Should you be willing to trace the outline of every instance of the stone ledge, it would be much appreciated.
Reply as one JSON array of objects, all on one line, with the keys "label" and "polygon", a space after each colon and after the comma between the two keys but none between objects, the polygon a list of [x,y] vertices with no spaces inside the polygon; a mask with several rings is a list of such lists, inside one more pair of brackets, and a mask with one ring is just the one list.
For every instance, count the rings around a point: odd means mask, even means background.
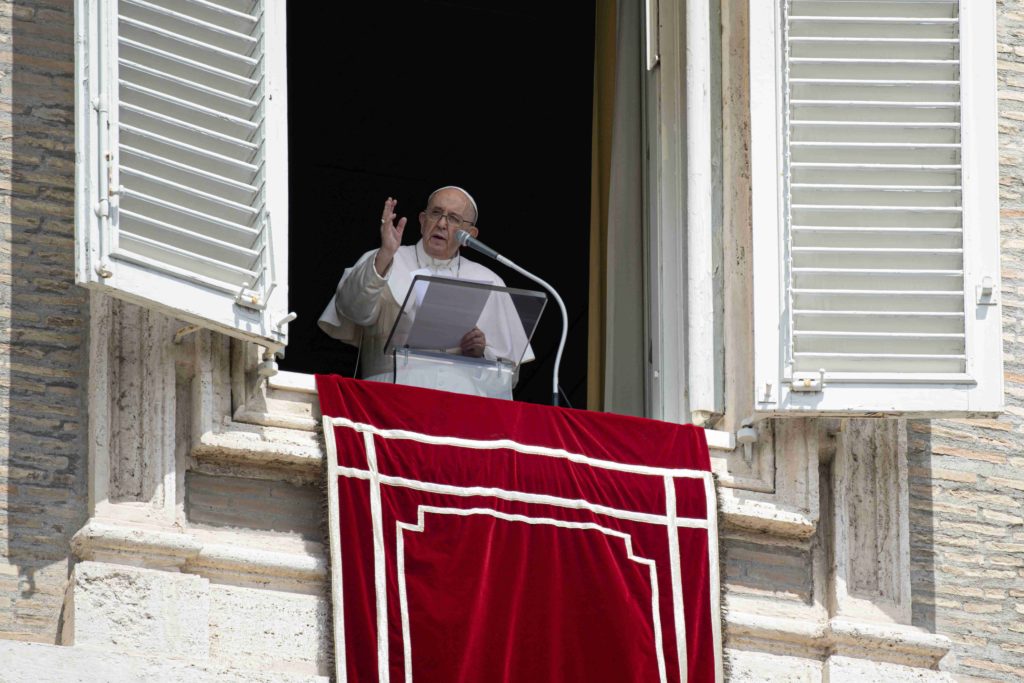
[{"label": "stone ledge", "polygon": [[310,432],[316,431],[320,425],[320,420],[301,416],[287,415],[272,411],[259,410],[243,406],[234,411],[233,419],[235,422],[256,425],[288,429],[299,431]]},{"label": "stone ledge", "polygon": [[0,640],[0,661],[4,662],[2,679],[7,683],[37,683],[42,680],[51,683],[134,683],[138,681],[188,681],[195,683],[328,683],[329,676],[291,674],[277,671],[271,672],[210,664],[201,665],[172,659],[165,656],[137,656],[75,646],[71,647]]},{"label": "stone ledge", "polygon": [[781,651],[800,654],[805,657],[822,658],[832,655],[896,664],[933,671],[952,646],[950,639],[909,625],[869,623],[837,618],[826,621],[788,617],[766,616],[747,612],[729,611],[726,616],[726,634],[731,646],[757,644],[765,651]]},{"label": "stone ledge", "polygon": [[90,521],[73,536],[71,544],[76,556],[82,560],[96,560],[161,569],[173,569],[206,577],[232,575],[247,579],[259,578],[305,582],[321,584],[327,580],[327,562],[324,557],[312,554],[282,552],[230,544],[204,542],[188,532],[177,532],[94,520]]},{"label": "stone ledge", "polygon": [[223,431],[207,432],[200,436],[191,453],[197,460],[226,461],[269,467],[280,467],[320,472],[324,467],[325,452],[317,435],[305,431],[297,435],[292,429],[289,434],[278,434],[275,430],[266,428],[255,428],[251,425],[229,422]]},{"label": "stone ledge", "polygon": [[764,501],[739,499],[730,493],[732,489],[719,487],[720,505],[726,527],[765,532],[784,537],[803,539],[811,537],[815,532],[818,520],[805,512],[794,508]]},{"label": "stone ledge", "polygon": [[863,622],[840,618],[833,618],[829,624],[829,632],[833,653],[851,657],[863,657],[867,656],[884,661],[892,661],[880,653],[892,653],[917,660],[919,666],[934,669],[952,646],[952,641],[946,636],[931,633],[919,628],[907,625]]}]

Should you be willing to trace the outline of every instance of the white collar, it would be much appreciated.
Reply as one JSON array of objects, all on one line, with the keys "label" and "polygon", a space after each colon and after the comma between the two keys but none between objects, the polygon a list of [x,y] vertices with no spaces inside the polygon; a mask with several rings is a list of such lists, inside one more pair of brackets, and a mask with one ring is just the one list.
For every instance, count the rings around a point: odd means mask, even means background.
[{"label": "white collar", "polygon": [[455,273],[461,264],[461,257],[458,252],[450,259],[436,259],[425,252],[422,239],[415,244],[417,266],[421,268],[426,268],[433,272],[445,270]]}]

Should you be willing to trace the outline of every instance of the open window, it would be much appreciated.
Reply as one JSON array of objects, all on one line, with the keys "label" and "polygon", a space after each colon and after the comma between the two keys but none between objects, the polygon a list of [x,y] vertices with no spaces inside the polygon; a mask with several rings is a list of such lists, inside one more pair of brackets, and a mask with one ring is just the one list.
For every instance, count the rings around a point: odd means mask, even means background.
[{"label": "open window", "polygon": [[[687,349],[714,349],[718,336],[688,334],[683,317],[703,314],[680,303],[687,274],[679,256],[687,251],[683,107],[683,13],[670,3],[662,23],[656,3],[628,0],[540,7],[500,6],[478,0],[326,4],[311,12],[305,5],[277,0],[77,0],[77,281],[88,286],[278,351],[292,341],[280,367],[301,372],[351,372],[356,353],[319,334],[315,322],[345,266],[376,245],[372,218],[388,193],[403,198],[400,213],[411,218],[406,243],[415,239],[417,210],[430,190],[452,182],[468,186],[481,202],[483,239],[537,271],[560,290],[570,307],[570,346],[562,365],[563,386],[575,404],[685,421],[690,418]],[[615,84],[601,126],[618,141],[606,160],[620,174],[600,195],[617,222],[614,234],[599,235],[605,255],[593,254],[596,127],[595,82],[603,76]],[[534,342],[540,360],[524,368],[519,387],[545,401],[558,332],[557,322],[543,328]],[[608,39],[597,53],[614,55],[603,74],[596,73],[595,41],[602,30]],[[602,395],[588,402],[588,385],[604,384]],[[335,40],[338,25],[350,34],[342,44]],[[649,151],[662,144],[673,153],[659,156]],[[503,271],[510,284],[533,285]],[[717,398],[697,406],[713,413]],[[715,23],[705,16],[704,33]]]},{"label": "open window", "polygon": [[288,342],[288,226],[285,37],[285,3],[272,0],[226,0],[169,3],[143,0],[78,0],[76,7],[76,149],[76,280],[89,287],[164,311],[179,318],[278,350]]},{"label": "open window", "polygon": [[750,58],[754,257],[755,411],[764,414],[809,413],[989,413],[1002,408],[1002,354],[998,248],[998,188],[994,3],[963,0],[888,1],[750,0]]},{"label": "open window", "polygon": [[[409,246],[419,238],[418,214],[432,190],[453,183],[472,192],[480,207],[479,239],[551,283],[564,298],[569,312],[569,341],[560,372],[563,389],[577,409],[587,406],[588,267],[594,19],[594,3],[495,3],[484,0],[393,0],[386,2],[304,4],[289,3],[289,58],[291,306],[300,315],[291,327],[289,348],[280,366],[283,371],[354,373],[357,350],[325,335],[316,325],[345,268],[380,243],[378,217],[388,195],[399,199],[398,214],[409,219],[402,242]],[[550,401],[552,367],[561,326],[558,308],[550,304],[532,344],[538,360],[522,367],[515,394],[517,400]],[[534,290],[539,286],[479,254],[464,249],[464,257],[490,267],[510,285]]]}]

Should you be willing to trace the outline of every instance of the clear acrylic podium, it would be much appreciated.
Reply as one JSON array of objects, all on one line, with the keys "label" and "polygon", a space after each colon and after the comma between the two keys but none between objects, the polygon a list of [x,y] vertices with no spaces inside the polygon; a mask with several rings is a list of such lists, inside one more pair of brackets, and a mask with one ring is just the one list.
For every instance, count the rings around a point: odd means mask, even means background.
[{"label": "clear acrylic podium", "polygon": [[[533,359],[529,344],[548,298],[541,292],[504,287],[485,283],[434,276],[416,275],[385,345],[385,353],[393,359],[393,383],[495,398],[511,399],[520,363]],[[488,339],[484,358],[461,356],[460,339],[475,327],[479,327]]]}]

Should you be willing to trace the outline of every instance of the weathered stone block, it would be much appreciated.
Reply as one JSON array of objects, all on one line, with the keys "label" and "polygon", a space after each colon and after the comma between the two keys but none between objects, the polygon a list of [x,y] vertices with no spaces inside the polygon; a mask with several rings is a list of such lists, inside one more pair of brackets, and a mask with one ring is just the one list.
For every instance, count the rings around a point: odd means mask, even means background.
[{"label": "weathered stone block", "polygon": [[75,566],[65,616],[64,643],[82,647],[97,648],[137,654],[153,654],[204,662],[209,656],[210,587],[207,580],[194,575],[153,570],[95,562],[81,562]]},{"label": "weathered stone block", "polygon": [[327,654],[329,649],[328,640],[329,602],[321,596],[216,584],[210,588],[210,655],[217,663],[300,674],[327,674],[332,664]]},{"label": "weathered stone block", "polygon": [[950,682],[954,680],[949,674],[942,672],[847,657],[832,656],[825,663],[822,678],[823,683],[863,683],[867,681],[885,681],[890,683],[907,682]]}]

